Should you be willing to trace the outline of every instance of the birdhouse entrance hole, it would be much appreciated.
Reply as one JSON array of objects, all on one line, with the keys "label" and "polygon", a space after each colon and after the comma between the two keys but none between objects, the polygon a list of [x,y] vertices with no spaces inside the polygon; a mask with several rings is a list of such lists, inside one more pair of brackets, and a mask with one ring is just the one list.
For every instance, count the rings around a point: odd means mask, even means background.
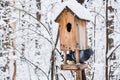
[{"label": "birdhouse entrance hole", "polygon": [[72,27],[71,23],[67,23],[66,28],[67,26],[67,31],[70,32]]}]

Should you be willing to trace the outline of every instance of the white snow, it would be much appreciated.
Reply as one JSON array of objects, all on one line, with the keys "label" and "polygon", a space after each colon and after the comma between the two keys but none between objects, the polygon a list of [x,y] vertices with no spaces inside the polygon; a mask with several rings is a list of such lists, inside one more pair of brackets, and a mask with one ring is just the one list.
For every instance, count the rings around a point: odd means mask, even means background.
[{"label": "white snow", "polygon": [[53,17],[54,21],[67,6],[70,10],[74,11],[73,12],[78,18],[86,20],[92,20],[92,17],[90,11],[88,10],[75,0],[70,0],[66,1],[62,3],[57,3],[54,8],[54,10],[53,8],[54,14],[53,12],[54,18]]},{"label": "white snow", "polygon": [[[16,76],[16,80],[48,80],[42,71],[38,69],[33,65],[39,66],[37,67],[41,68],[48,76],[50,80],[51,75],[48,73],[51,67],[51,52],[54,46],[54,45],[49,44],[49,42],[45,39],[39,35],[34,32],[36,32],[42,35],[43,35],[52,42],[55,43],[56,37],[58,30],[58,23],[53,22],[59,14],[63,11],[66,6],[73,11],[73,13],[81,19],[92,20],[93,23],[89,22],[88,29],[88,34],[90,45],[94,50],[95,48],[95,53],[89,61],[88,61],[91,66],[87,69],[85,70],[88,70],[90,74],[87,74],[87,80],[91,80],[91,77],[94,77],[93,80],[105,80],[105,70],[106,66],[105,62],[106,56],[105,52],[106,46],[106,38],[105,33],[106,35],[105,14],[105,3],[103,3],[103,0],[86,0],[85,4],[79,5],[81,4],[75,1],[77,0],[66,0],[62,3],[61,4],[61,0],[41,0],[41,8],[42,10],[37,9],[36,4],[36,0],[4,0],[6,1],[10,1],[12,7],[13,6],[13,1],[17,2],[16,3],[15,7],[20,9],[24,10],[32,15],[36,18],[36,12],[38,12],[42,15],[41,21],[45,26],[51,33],[51,35],[49,35],[45,29],[39,22],[29,15],[21,11],[14,9],[13,7],[4,8],[0,6],[1,10],[0,11],[0,80],[8,80],[6,79],[9,75],[10,79],[11,80],[12,80],[13,71],[14,68],[13,63],[15,59],[17,67]],[[119,27],[120,21],[120,9],[119,4],[120,6],[120,1],[117,0],[117,2],[114,6],[115,10],[114,22],[113,27],[114,25],[114,33],[109,36],[114,39],[114,48],[108,51],[107,57],[111,56],[110,55],[113,50],[116,54],[116,60],[113,62],[112,60],[108,66],[109,69],[112,64],[113,66],[113,67],[117,67],[120,63],[120,46],[118,49],[117,46],[119,45],[120,41],[120,34],[115,32],[115,31],[119,32],[120,30],[120,25]],[[58,74],[58,76],[59,80],[64,80],[62,76],[63,75],[66,79],[67,80],[75,80],[73,76],[74,75],[75,77],[75,73],[71,74],[70,71],[65,71],[60,69],[60,65],[63,63],[61,55],[56,50],[55,53],[55,66],[58,66],[56,67],[55,68],[54,75]],[[6,41],[6,38],[8,31],[14,32],[9,35],[10,47],[10,49],[5,50],[3,46],[4,42],[5,43],[9,41]],[[120,75],[120,69],[118,68],[114,71],[113,75],[118,76]],[[15,39],[16,48],[15,50],[12,46],[12,39]],[[6,64],[8,65],[8,69],[6,69],[6,72],[2,72],[3,68]],[[8,14],[4,15],[6,13],[8,8],[12,11]],[[8,24],[3,20],[5,19],[9,19],[9,24]],[[16,22],[16,30],[12,30],[14,26]],[[59,50],[60,43],[58,42],[57,46],[58,50]],[[13,51],[15,51],[17,55],[13,55]],[[25,8],[24,9],[22,8],[22,4],[24,4]],[[115,78],[115,80],[120,80],[120,76],[119,78]],[[113,6],[113,1],[111,1],[111,6]],[[39,24],[39,27],[36,26],[36,24]],[[12,28],[8,28],[9,25],[12,27]],[[26,59],[20,57],[22,56],[26,58]],[[93,17],[95,21],[94,22],[92,19]],[[111,13],[111,15],[114,15],[114,13]],[[109,17],[110,20],[113,17]],[[6,28],[6,31],[4,31],[4,28]],[[114,65],[115,61],[117,65]],[[117,48],[115,51],[113,49]],[[10,62],[7,64],[8,60]],[[48,26],[48,22],[49,24],[49,29]],[[24,51],[21,50],[24,48]],[[86,6],[86,8],[84,7],[82,6]],[[62,51],[60,51],[61,53],[62,55]],[[6,16],[6,18],[5,17],[1,16]],[[26,61],[29,60],[30,62]],[[91,13],[89,11],[90,9]],[[54,78],[56,78],[55,75]],[[109,79],[112,80],[114,79]]]}]

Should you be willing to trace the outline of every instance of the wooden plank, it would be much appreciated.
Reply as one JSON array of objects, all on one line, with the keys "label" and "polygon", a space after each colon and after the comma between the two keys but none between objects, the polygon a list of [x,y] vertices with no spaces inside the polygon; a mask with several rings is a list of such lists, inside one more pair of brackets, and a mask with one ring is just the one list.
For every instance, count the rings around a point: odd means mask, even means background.
[{"label": "wooden plank", "polygon": [[76,48],[76,33],[75,29],[76,31],[75,27],[76,29],[75,24],[75,17],[69,10],[67,14],[68,15],[67,22],[67,23],[71,23],[72,24],[72,28],[70,33],[68,33],[69,37],[69,42],[70,50],[75,50]]},{"label": "wooden plank", "polygon": [[80,50],[76,49],[76,63],[79,63],[80,56],[79,51]]},{"label": "wooden plank", "polygon": [[[76,30],[75,32],[76,28],[75,30],[75,25],[74,21],[75,17],[70,11],[66,10],[65,10],[60,18],[59,22],[60,28],[60,46],[61,50],[74,50],[76,47]],[[72,26],[71,31],[69,32],[67,31],[67,27],[66,26],[69,22]]]},{"label": "wooden plank", "polygon": [[60,46],[61,50],[67,50],[67,45],[68,47],[67,43],[68,45],[68,40],[67,42],[68,38],[67,35],[66,26],[65,28],[67,21],[67,11],[65,10],[62,17],[60,19],[60,24],[59,22],[60,28]]},{"label": "wooden plank", "polygon": [[64,51],[64,64],[67,64],[67,58],[66,60],[67,57],[67,53],[65,49]]},{"label": "wooden plank", "polygon": [[87,32],[86,25],[86,21],[84,21],[76,19],[75,21],[76,23],[75,24],[77,25],[76,29],[77,27],[76,31],[77,30],[76,32],[77,38],[76,42],[77,40],[77,48],[79,48],[79,50],[83,50],[88,49],[88,43]]},{"label": "wooden plank", "polygon": [[61,66],[61,70],[82,70],[88,67],[88,65],[86,64],[64,64],[62,65]]}]

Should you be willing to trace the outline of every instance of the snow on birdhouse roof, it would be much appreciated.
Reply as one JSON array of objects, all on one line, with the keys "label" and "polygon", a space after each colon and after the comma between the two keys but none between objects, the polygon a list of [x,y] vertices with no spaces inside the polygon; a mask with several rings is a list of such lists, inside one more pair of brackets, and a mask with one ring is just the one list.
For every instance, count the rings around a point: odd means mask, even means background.
[{"label": "snow on birdhouse roof", "polygon": [[54,20],[56,21],[61,14],[66,8],[70,9],[70,11],[72,11],[76,17],[78,17],[80,19],[90,21],[91,19],[91,15],[89,11],[90,10],[88,10],[75,0],[69,0],[62,3],[58,4],[56,4],[56,6],[54,8],[54,12],[55,10],[54,15]]}]

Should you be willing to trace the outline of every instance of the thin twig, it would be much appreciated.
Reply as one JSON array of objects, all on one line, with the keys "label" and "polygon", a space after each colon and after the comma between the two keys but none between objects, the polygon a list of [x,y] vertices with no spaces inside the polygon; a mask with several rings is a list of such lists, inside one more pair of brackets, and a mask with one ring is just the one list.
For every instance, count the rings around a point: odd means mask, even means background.
[{"label": "thin twig", "polygon": [[[47,78],[49,80],[49,79],[47,75],[41,68],[36,65],[31,61],[26,58],[24,57],[26,56],[23,56],[20,58],[25,60],[34,66],[36,67],[34,68],[37,68],[43,72]],[[14,48],[17,52],[18,50],[18,54],[19,52],[22,56],[22,54],[18,49]]]},{"label": "thin twig", "polygon": [[64,75],[60,73],[60,75],[65,79],[63,80],[67,80],[66,79]]},{"label": "thin twig", "polygon": [[[45,28],[49,35],[50,35],[50,33],[48,29],[46,27],[41,21],[37,20],[37,18],[33,16],[33,15],[26,11],[22,9],[15,7],[11,5],[9,5],[9,6],[18,10],[21,11],[25,12],[27,14],[33,18],[37,21],[42,25],[43,25],[44,29]],[[6,3],[4,1],[1,2]]]}]

